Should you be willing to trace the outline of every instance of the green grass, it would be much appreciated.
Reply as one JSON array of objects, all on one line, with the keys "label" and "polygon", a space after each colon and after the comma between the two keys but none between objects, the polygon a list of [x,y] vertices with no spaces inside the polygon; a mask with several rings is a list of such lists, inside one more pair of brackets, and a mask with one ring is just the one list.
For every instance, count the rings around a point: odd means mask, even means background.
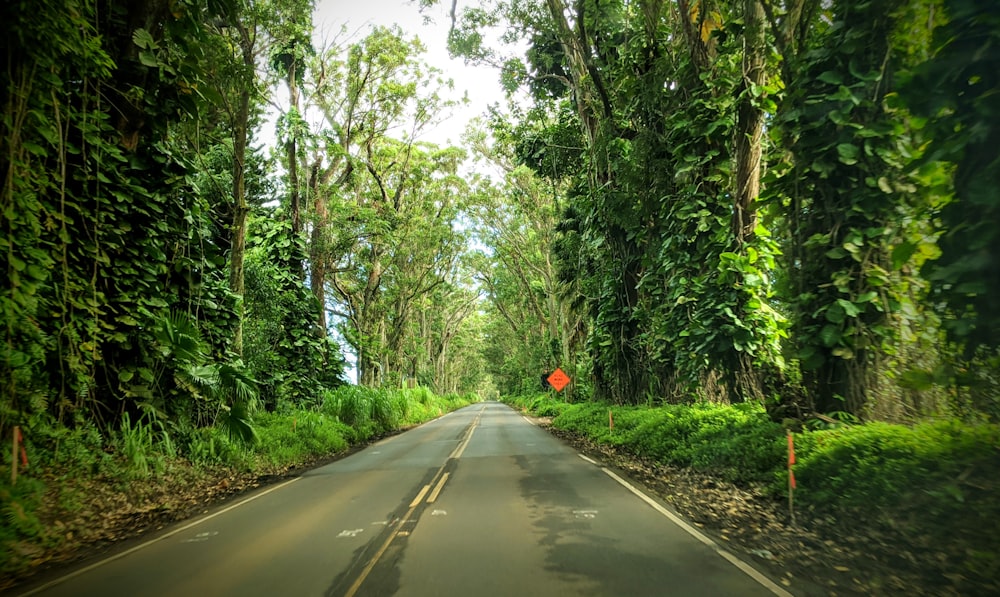
[{"label": "green grass", "polygon": [[[707,404],[689,406],[635,407],[611,406],[595,402],[560,406],[544,405],[547,412],[560,412],[553,420],[554,427],[585,435],[596,441],[618,446],[636,455],[674,466],[690,467],[719,475],[729,480],[739,482],[766,481],[772,479],[775,466],[783,461],[783,429],[768,419],[763,409],[755,405],[724,406]],[[614,425],[609,422],[609,410]]]}]

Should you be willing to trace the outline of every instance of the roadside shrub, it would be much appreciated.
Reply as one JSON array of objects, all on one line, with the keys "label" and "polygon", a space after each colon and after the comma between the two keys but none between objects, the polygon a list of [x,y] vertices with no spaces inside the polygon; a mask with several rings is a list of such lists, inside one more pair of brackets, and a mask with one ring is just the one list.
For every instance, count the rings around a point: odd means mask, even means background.
[{"label": "roadside shrub", "polygon": [[402,421],[402,409],[396,397],[402,392],[383,389],[376,389],[371,391],[370,396],[370,400],[372,411],[372,420],[376,428],[380,432],[385,432],[397,429]]},{"label": "roadside shrub", "polygon": [[22,430],[28,451],[33,462],[42,467],[56,467],[83,474],[96,474],[111,464],[112,458],[105,448],[105,439],[95,425],[79,416],[68,426],[57,424],[53,418],[45,413],[33,418],[29,426]]},{"label": "roadside shrub", "polygon": [[414,402],[426,406],[436,397],[428,388],[419,385],[418,387],[406,390],[406,394],[411,402]]},{"label": "roadside shrub", "polygon": [[285,467],[299,465],[311,459],[330,455],[347,449],[349,443],[347,438],[355,439],[356,435],[353,429],[323,413],[307,410],[298,410],[285,413],[265,413],[254,419],[258,426],[258,433],[261,439],[256,456],[263,466]]},{"label": "roadside shrub", "polygon": [[187,437],[186,455],[192,463],[205,466],[227,466],[238,470],[249,471],[254,470],[251,453],[247,447],[234,441],[226,431],[219,427],[208,427],[191,430]]},{"label": "roadside shrub", "polygon": [[[637,455],[670,465],[690,467],[719,474],[730,480],[743,482],[771,480],[774,470],[783,463],[783,432],[781,426],[770,421],[761,406],[752,404],[731,406],[704,404],[690,406],[668,405],[653,408],[613,406],[595,403],[583,403],[556,407],[560,412],[553,420],[553,425],[561,429],[584,434],[597,441],[621,447]],[[609,421],[609,410],[613,423]]]},{"label": "roadside shrub", "polygon": [[[0,482],[0,518],[3,522],[0,526],[0,577],[11,571],[22,568],[30,554],[18,552],[18,543],[25,542],[50,541],[45,527],[36,514],[45,491],[45,486],[42,481],[26,476],[21,476],[13,487],[8,482]],[[4,459],[6,464],[10,459]]]},{"label": "roadside shrub", "polygon": [[882,423],[869,423],[857,426],[804,433],[796,436],[798,461],[795,470],[802,489],[797,493],[803,504],[824,505],[835,503],[837,508],[845,512],[888,507],[899,502],[902,496],[919,497],[935,492],[957,504],[964,502],[962,481],[976,471],[997,470],[985,467],[1000,454],[1000,425],[966,425],[954,419],[919,424],[912,427]]}]

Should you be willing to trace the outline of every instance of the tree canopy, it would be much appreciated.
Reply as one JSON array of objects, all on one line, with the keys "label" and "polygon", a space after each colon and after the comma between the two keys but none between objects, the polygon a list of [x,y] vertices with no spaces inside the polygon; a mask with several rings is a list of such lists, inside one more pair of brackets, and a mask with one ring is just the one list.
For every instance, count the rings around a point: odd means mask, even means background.
[{"label": "tree canopy", "polygon": [[254,410],[313,405],[356,370],[357,383],[377,388],[421,384],[442,392],[519,393],[539,389],[539,375],[560,367],[571,375],[570,398],[620,403],[761,402],[775,420],[813,416],[910,421],[928,414],[997,419],[1000,319],[993,299],[1000,290],[997,163],[1000,10],[974,0],[600,0],[499,0],[452,4],[449,46],[456,57],[493,70],[508,91],[466,134],[462,148],[429,143],[425,131],[448,116],[459,95],[446,70],[427,64],[420,38],[395,26],[341,33],[325,47],[314,46],[311,1],[187,0],[172,2],[63,1],[5,6],[3,172],[0,299],[6,322],[0,356],[0,433],[33,419],[64,425],[87,419],[107,430],[142,412],[190,428],[220,423],[250,435]]}]

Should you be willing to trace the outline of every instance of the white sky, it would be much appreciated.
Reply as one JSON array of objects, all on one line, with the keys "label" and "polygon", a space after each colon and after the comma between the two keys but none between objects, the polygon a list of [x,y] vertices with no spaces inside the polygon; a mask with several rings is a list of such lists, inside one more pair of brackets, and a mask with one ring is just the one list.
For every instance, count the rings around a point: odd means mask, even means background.
[{"label": "white sky", "polygon": [[[318,0],[314,17],[314,44],[319,48],[325,39],[333,38],[345,23],[351,33],[360,29],[359,35],[363,37],[372,26],[398,24],[407,35],[417,35],[428,50],[423,58],[427,63],[440,69],[455,82],[454,99],[460,99],[464,93],[468,95],[469,103],[455,108],[453,116],[425,135],[423,140],[442,145],[459,145],[461,136],[469,120],[484,113],[490,104],[502,100],[504,93],[499,83],[499,73],[492,68],[468,66],[460,59],[450,59],[446,47],[447,35],[450,24],[450,0],[439,0],[438,5],[421,14],[417,3],[409,0]],[[433,22],[425,25],[425,17],[429,17]]]}]

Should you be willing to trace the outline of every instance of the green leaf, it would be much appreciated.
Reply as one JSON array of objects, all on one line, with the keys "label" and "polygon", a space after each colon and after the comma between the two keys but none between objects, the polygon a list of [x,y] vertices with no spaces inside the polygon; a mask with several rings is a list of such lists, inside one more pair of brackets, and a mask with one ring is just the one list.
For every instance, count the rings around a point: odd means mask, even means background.
[{"label": "green leaf", "polygon": [[846,165],[852,165],[858,162],[859,149],[857,146],[847,143],[842,143],[837,145],[837,150],[840,162]]},{"label": "green leaf", "polygon": [[845,314],[849,317],[857,317],[861,312],[863,310],[856,306],[853,302],[843,299],[838,299],[836,304],[843,308]]},{"label": "green leaf", "polygon": [[8,367],[13,368],[18,368],[27,365],[30,361],[30,356],[23,352],[5,348],[3,354],[2,362]]},{"label": "green leaf", "polygon": [[842,347],[836,347],[831,350],[831,354],[846,360],[854,359],[854,352],[850,348]]},{"label": "green leaf", "polygon": [[816,78],[823,82],[833,85],[839,86],[843,84],[843,80],[840,74],[834,71],[825,71]]},{"label": "green leaf", "polygon": [[47,279],[49,275],[48,271],[43,268],[33,264],[29,264],[26,269],[26,274],[32,278],[39,281]]},{"label": "green leaf", "polygon": [[891,254],[891,258],[894,270],[899,270],[902,266],[906,264],[917,250],[918,246],[916,243],[905,242],[894,247]]},{"label": "green leaf", "polygon": [[139,60],[141,64],[148,67],[155,68],[159,67],[159,62],[157,59],[156,55],[148,51],[144,50],[139,52]]},{"label": "green leaf", "polygon": [[156,49],[157,45],[152,35],[145,28],[138,28],[133,34],[133,42],[140,48],[145,50]]},{"label": "green leaf", "polygon": [[126,315],[121,315],[115,318],[115,320],[125,325],[129,326],[134,327],[139,325],[138,321],[130,315],[124,314]]},{"label": "green leaf", "polygon": [[819,331],[819,338],[822,344],[827,347],[833,347],[841,340],[841,333],[838,327],[834,325],[826,325]]},{"label": "green leaf", "polygon": [[843,322],[845,317],[845,310],[837,303],[830,305],[826,308],[824,315],[827,320],[833,323],[838,324]]}]

